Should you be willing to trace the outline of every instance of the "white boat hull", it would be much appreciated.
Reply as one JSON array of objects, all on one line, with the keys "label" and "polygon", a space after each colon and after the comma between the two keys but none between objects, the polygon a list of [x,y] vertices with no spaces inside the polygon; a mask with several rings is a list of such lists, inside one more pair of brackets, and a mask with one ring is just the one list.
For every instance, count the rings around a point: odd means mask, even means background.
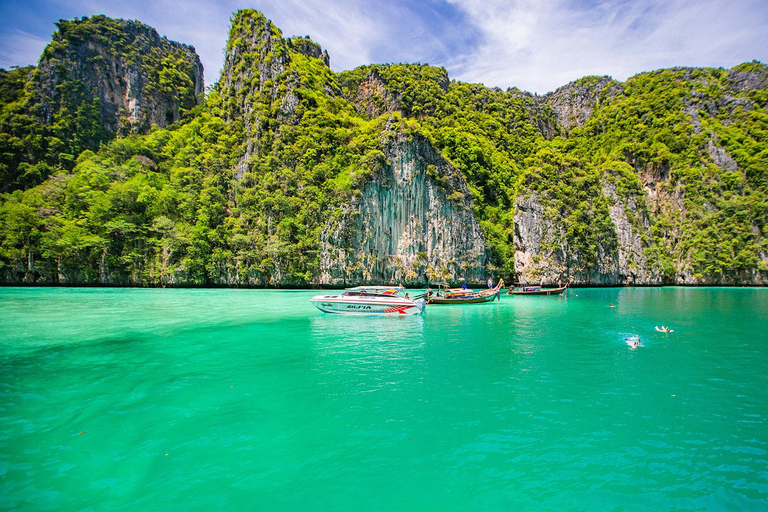
[{"label": "white boat hull", "polygon": [[310,301],[320,310],[327,313],[362,316],[367,315],[377,316],[382,315],[412,315],[422,313],[426,302],[422,299],[418,300],[403,299],[395,297],[385,299],[377,298],[367,298],[361,297],[351,300],[347,297],[328,295],[314,296]]}]

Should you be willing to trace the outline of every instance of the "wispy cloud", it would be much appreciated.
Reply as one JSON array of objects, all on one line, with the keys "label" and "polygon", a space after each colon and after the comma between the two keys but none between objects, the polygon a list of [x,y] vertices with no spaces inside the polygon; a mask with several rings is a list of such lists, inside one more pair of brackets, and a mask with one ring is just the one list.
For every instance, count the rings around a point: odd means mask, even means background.
[{"label": "wispy cloud", "polygon": [[511,0],[390,0],[382,3],[365,0],[185,0],[69,0],[32,0],[0,3],[0,66],[33,64],[50,37],[56,19],[96,14],[139,20],[153,27],[168,38],[194,45],[206,69],[206,84],[217,80],[223,62],[230,17],[239,8],[258,8],[287,35],[308,35],[330,52],[332,69],[338,71],[369,63],[396,62],[422,62],[446,67],[452,78],[502,87],[516,87],[542,94],[588,74],[610,75],[621,81],[638,72],[672,66],[730,66],[753,59],[768,60],[768,11],[764,0]]},{"label": "wispy cloud", "polygon": [[465,23],[466,14],[443,0],[431,0],[416,2],[401,0],[385,2],[369,2],[362,0],[343,0],[323,2],[309,2],[301,0],[286,0],[279,2],[263,1],[262,11],[281,28],[285,35],[309,35],[329,52],[334,70],[343,70],[370,63],[403,62],[426,62],[440,66],[454,53],[467,47],[479,34],[475,26]]},{"label": "wispy cloud", "polygon": [[305,2],[297,0],[276,3],[266,2],[264,12],[283,32],[286,37],[294,35],[308,35],[328,50],[336,68],[342,69],[363,62],[370,62],[378,39],[383,32],[374,19],[366,14],[357,3],[343,1],[324,4],[317,2]]},{"label": "wispy cloud", "polygon": [[3,43],[0,47],[0,68],[9,68],[17,65],[21,66],[36,63],[48,40],[33,34],[20,30],[13,30],[0,35],[2,39]]}]

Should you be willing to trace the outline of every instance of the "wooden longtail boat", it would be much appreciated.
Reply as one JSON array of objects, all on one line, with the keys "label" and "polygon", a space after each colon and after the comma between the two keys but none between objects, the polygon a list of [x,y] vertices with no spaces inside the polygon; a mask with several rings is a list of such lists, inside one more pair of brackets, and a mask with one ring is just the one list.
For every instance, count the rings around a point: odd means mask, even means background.
[{"label": "wooden longtail boat", "polygon": [[510,288],[507,293],[509,295],[559,295],[564,293],[569,286],[567,285],[555,288],[543,288],[539,286],[524,286],[520,288]]},{"label": "wooden longtail boat", "polygon": [[503,280],[500,280],[496,286],[490,289],[477,291],[463,288],[447,288],[447,284],[439,284],[438,293],[428,293],[427,305],[436,304],[472,304],[490,302],[500,298],[500,292],[503,285]]}]

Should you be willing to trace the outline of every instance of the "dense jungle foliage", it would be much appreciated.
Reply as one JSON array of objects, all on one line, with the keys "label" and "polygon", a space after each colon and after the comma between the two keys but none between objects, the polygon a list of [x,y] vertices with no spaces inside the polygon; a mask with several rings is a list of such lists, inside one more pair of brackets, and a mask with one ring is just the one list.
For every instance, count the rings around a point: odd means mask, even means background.
[{"label": "dense jungle foliage", "polygon": [[[222,78],[183,122],[142,135],[124,133],[111,142],[98,123],[98,101],[70,95],[50,124],[35,114],[35,68],[23,68],[0,72],[0,181],[7,192],[0,196],[0,281],[164,285],[307,285],[317,281],[322,231],[350,208],[380,166],[387,164],[386,142],[400,133],[427,138],[466,180],[489,251],[488,271],[514,281],[516,200],[533,195],[545,205],[547,218],[559,228],[542,253],[563,253],[566,265],[587,272],[597,267],[601,253],[617,249],[606,186],[615,189],[631,223],[641,232],[646,256],[661,267],[666,282],[729,282],[730,277],[767,272],[768,170],[768,68],[760,62],[747,63],[729,70],[678,68],[640,74],[623,83],[587,77],[558,91],[561,96],[596,89],[600,100],[586,122],[565,130],[550,97],[450,81],[445,69],[419,64],[371,65],[336,74],[315,56],[320,48],[305,37],[291,44],[260,12],[242,10],[233,17]],[[77,37],[121,41],[122,34],[105,22],[77,25]],[[156,76],[156,88],[167,88],[175,79]],[[67,42],[55,37],[46,53]]]}]

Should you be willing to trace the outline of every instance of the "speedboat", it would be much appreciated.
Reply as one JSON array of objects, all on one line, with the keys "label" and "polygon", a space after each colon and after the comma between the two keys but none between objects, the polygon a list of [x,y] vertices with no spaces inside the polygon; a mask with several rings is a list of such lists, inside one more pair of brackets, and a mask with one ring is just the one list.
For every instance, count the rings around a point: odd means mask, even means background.
[{"label": "speedboat", "polygon": [[407,294],[403,295],[404,286],[360,286],[347,289],[340,295],[318,295],[309,299],[322,312],[349,315],[407,315],[420,314],[424,309],[426,301],[422,298],[410,298]]}]

